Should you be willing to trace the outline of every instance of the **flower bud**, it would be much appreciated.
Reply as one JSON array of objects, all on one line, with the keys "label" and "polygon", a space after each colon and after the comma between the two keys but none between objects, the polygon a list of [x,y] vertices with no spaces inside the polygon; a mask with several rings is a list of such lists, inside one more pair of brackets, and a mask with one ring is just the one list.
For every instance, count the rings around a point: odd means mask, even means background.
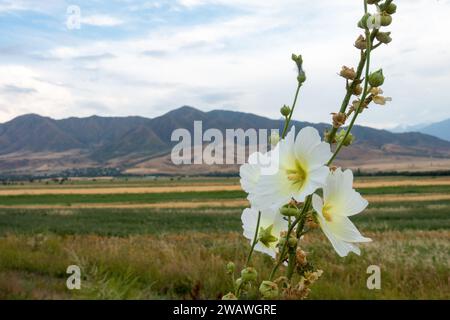
[{"label": "flower bud", "polygon": [[383,74],[383,70],[381,69],[377,71],[370,74],[369,77],[369,84],[373,87],[378,87],[383,85],[385,80],[385,78]]},{"label": "flower bud", "polygon": [[350,133],[346,138],[345,136],[347,132],[346,130],[341,130],[337,135],[337,137],[336,138],[339,143],[342,143],[343,146],[350,146],[354,141],[354,136]]},{"label": "flower bud", "polygon": [[294,237],[290,237],[288,241],[288,246],[291,248],[296,248],[298,243],[298,240]]},{"label": "flower bud", "polygon": [[269,281],[263,281],[260,286],[259,289],[260,294],[261,294],[264,299],[272,300],[277,298],[279,297],[279,293],[278,286],[276,283]]},{"label": "flower bud", "polygon": [[298,82],[301,84],[305,82],[306,80],[306,74],[303,72],[301,72],[297,78]]},{"label": "flower bud", "polygon": [[358,23],[358,27],[364,29],[368,28],[367,20],[368,22],[368,19],[372,16],[368,13],[366,13],[360,20]]},{"label": "flower bud", "polygon": [[354,80],[356,77],[356,73],[354,69],[349,67],[343,66],[341,71],[339,75],[348,80]]},{"label": "flower bud", "polygon": [[282,207],[280,210],[280,212],[283,216],[292,217],[297,216],[299,212],[297,208]]},{"label": "flower bud", "polygon": [[363,50],[367,49],[367,42],[364,36],[360,35],[357,39],[354,45],[358,49]]},{"label": "flower bud", "polygon": [[393,3],[391,3],[383,10],[387,11],[385,12],[391,15],[394,14],[395,14],[397,9],[397,5]]},{"label": "flower bud", "polygon": [[292,54],[292,60],[295,62],[297,63],[295,64],[302,65],[303,61],[302,56],[300,55]]},{"label": "flower bud", "polygon": [[363,89],[361,85],[359,84],[355,86],[353,90],[353,94],[357,96],[361,95],[363,91]]},{"label": "flower bud", "polygon": [[392,40],[392,38],[390,36],[391,32],[378,32],[376,36],[376,39],[382,43],[387,44],[391,42]]},{"label": "flower bud", "polygon": [[390,16],[390,15],[386,13],[382,13],[381,15],[381,19],[380,20],[381,26],[389,26],[392,22],[392,16]]},{"label": "flower bud", "polygon": [[280,110],[281,114],[285,117],[288,117],[290,115],[291,111],[290,107],[286,105],[284,105]]},{"label": "flower bud", "polygon": [[233,274],[235,270],[235,264],[233,262],[229,262],[226,267],[228,275],[229,274]]},{"label": "flower bud", "polygon": [[257,280],[258,273],[257,272],[255,268],[251,267],[247,267],[241,271],[241,277],[243,282],[253,282]]},{"label": "flower bud", "polygon": [[347,119],[347,117],[345,113],[338,112],[340,113],[332,113],[333,117],[333,126],[334,128],[338,128],[344,125]]},{"label": "flower bud", "polygon": [[243,283],[243,282],[242,278],[238,278],[237,280],[236,278],[235,284],[237,288],[241,287]]},{"label": "flower bud", "polygon": [[301,55],[298,55],[292,54],[292,60],[296,63],[298,70],[298,75],[297,79],[299,83],[299,84],[303,84],[306,80],[306,75],[303,69],[303,59]]},{"label": "flower bud", "polygon": [[227,294],[222,297],[222,300],[226,301],[233,300],[238,300],[236,296],[232,293],[231,292]]}]

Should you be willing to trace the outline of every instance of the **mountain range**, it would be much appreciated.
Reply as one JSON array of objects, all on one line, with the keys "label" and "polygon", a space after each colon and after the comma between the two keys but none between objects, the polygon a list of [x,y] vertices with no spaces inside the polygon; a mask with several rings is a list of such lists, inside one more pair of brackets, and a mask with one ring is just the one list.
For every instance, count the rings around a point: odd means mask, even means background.
[{"label": "mountain range", "polygon": [[450,142],[450,119],[445,120],[440,122],[428,124],[421,124],[409,126],[400,126],[393,129],[390,131],[397,133],[414,132],[418,132],[431,135]]},{"label": "mountain range", "polygon": [[[89,168],[117,168],[123,173],[146,174],[196,174],[216,172],[237,172],[237,166],[214,166],[196,165],[179,167],[172,165],[169,154],[175,143],[171,141],[171,134],[176,129],[184,128],[192,132],[194,120],[203,121],[203,129],[216,128],[223,132],[227,129],[280,129],[284,121],[270,119],[247,113],[219,110],[204,112],[194,108],[185,106],[153,119],[141,117],[106,117],[70,118],[58,120],[33,114],[23,115],[0,125],[0,174],[52,174],[66,170]],[[353,131],[356,138],[354,145],[345,149],[338,159],[340,164],[364,170],[420,170],[433,169],[441,170],[450,168],[450,142],[422,133],[397,133],[360,126],[356,126]],[[322,133],[330,126],[324,123],[316,124],[293,121],[297,129],[307,126],[313,126]]]}]

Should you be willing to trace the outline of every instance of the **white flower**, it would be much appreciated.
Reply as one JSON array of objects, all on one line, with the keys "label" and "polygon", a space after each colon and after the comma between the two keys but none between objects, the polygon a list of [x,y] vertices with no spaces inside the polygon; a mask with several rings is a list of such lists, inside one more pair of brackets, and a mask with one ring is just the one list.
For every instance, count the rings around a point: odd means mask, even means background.
[{"label": "white flower", "polygon": [[261,175],[269,171],[273,165],[272,160],[272,152],[274,151],[270,151],[265,154],[258,152],[253,153],[249,157],[248,162],[240,167],[240,180],[241,186],[244,191],[248,193],[248,199],[254,208],[262,208],[257,205],[255,198],[257,194],[257,190],[256,187],[259,182]]},{"label": "white flower", "polygon": [[254,207],[259,208],[269,208],[278,209],[289,202],[293,199],[299,202],[303,202],[305,198],[313,193],[319,188],[323,187],[330,170],[325,165],[332,155],[329,144],[322,142],[319,134],[317,130],[311,127],[306,127],[300,131],[295,139],[295,128],[292,128],[284,140],[280,141],[276,148],[265,155],[264,161],[271,160],[270,168],[275,168],[275,170],[258,170],[259,165],[252,165],[241,168],[242,183],[245,191],[249,192],[249,199]]},{"label": "white flower", "polygon": [[347,256],[350,251],[360,255],[360,248],[354,243],[363,242],[370,242],[372,239],[363,237],[348,217],[355,215],[361,212],[366,208],[368,204],[367,200],[363,199],[360,194],[353,189],[353,174],[350,169],[343,172],[339,169],[329,174],[326,185],[323,189],[324,193],[324,201],[318,195],[314,194],[312,201],[314,210],[316,211],[319,223],[323,231],[332,244],[337,253],[342,257]]},{"label": "white flower", "polygon": [[[282,231],[287,231],[288,227],[288,222],[275,210],[262,210],[261,213],[260,223],[258,233],[258,237],[263,238],[255,245],[255,250],[269,255],[273,258],[275,258],[278,251],[277,246]],[[248,208],[244,210],[241,218],[243,223],[244,235],[252,243],[254,239],[256,229],[258,220],[258,216],[259,210],[252,208]]]}]

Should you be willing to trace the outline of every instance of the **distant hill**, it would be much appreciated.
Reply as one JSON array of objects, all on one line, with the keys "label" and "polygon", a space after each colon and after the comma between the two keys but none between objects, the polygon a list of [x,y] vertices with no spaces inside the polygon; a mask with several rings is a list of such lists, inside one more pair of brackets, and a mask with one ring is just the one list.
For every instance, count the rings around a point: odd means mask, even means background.
[{"label": "distant hill", "polygon": [[395,133],[418,132],[434,136],[447,141],[450,141],[450,119],[448,119],[437,123],[427,124],[421,124],[410,126],[403,126],[392,129],[391,131]]},{"label": "distant hill", "polygon": [[435,136],[445,140],[450,141],[450,119],[447,119],[447,120],[429,125],[421,129],[420,128],[420,132]]},{"label": "distant hill", "polygon": [[[24,115],[0,125],[0,174],[13,173],[35,173],[56,172],[69,169],[104,167],[116,167],[123,171],[137,172],[147,164],[153,173],[162,173],[168,171],[175,173],[179,168],[171,168],[167,160],[167,156],[174,144],[169,140],[174,129],[184,128],[192,132],[194,121],[199,120],[203,121],[203,129],[216,128],[222,131],[226,129],[281,129],[284,121],[270,119],[247,113],[219,110],[204,112],[194,108],[185,106],[153,119],[138,117],[104,117],[94,116],[86,118],[72,118],[57,120],[33,114]],[[432,158],[439,159],[450,159],[450,142],[423,133],[397,133],[359,126],[353,130],[357,139],[355,144],[342,153],[340,161],[365,161],[384,160],[394,157],[401,159],[408,157],[424,159]],[[329,124],[314,124],[303,122],[292,122],[296,127],[315,126],[322,134]],[[441,128],[448,127],[448,123],[441,123]],[[433,126],[429,132],[440,129]]]}]

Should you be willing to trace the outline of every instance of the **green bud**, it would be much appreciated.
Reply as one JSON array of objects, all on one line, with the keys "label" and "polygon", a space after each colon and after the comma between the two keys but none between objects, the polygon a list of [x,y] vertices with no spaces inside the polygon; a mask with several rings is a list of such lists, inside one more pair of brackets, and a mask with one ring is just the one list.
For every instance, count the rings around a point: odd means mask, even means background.
[{"label": "green bud", "polygon": [[229,274],[233,274],[235,270],[235,264],[233,262],[229,262],[226,267],[228,275]]},{"label": "green bud", "polygon": [[382,43],[387,44],[391,42],[392,40],[392,38],[390,36],[391,32],[378,32],[376,36],[376,39]]},{"label": "green bud", "polygon": [[381,21],[380,19],[381,26],[389,26],[392,22],[392,16],[388,15],[390,14],[383,13],[381,16]]},{"label": "green bud", "polygon": [[397,9],[397,5],[393,3],[390,3],[385,9],[386,13],[391,14],[389,15],[395,14]]},{"label": "green bud", "polygon": [[296,248],[298,243],[298,240],[294,237],[290,237],[288,241],[288,246],[291,248]]},{"label": "green bud", "polygon": [[235,282],[236,288],[239,288],[243,283],[243,282],[242,278],[238,278],[238,280],[237,278]]},{"label": "green bud", "polygon": [[303,69],[303,59],[301,55],[298,55],[292,54],[292,60],[296,63],[298,70],[298,75],[297,79],[299,83],[299,84],[303,84],[306,80],[306,75]]},{"label": "green bud", "polygon": [[227,294],[222,297],[222,300],[226,301],[233,300],[238,300],[236,296],[232,293],[231,292]]},{"label": "green bud", "polygon": [[300,84],[303,84],[306,80],[306,76],[305,72],[301,71],[298,76],[297,79]]},{"label": "green bud", "polygon": [[[337,134],[336,139],[340,144],[341,142],[343,146],[350,146],[354,141],[354,136],[350,133],[346,138],[345,136],[347,131],[343,129]],[[344,139],[345,137],[345,141]]]},{"label": "green bud", "polygon": [[298,64],[298,65],[302,65],[303,61],[302,56],[300,55],[292,54],[292,60]]},{"label": "green bud", "polygon": [[261,227],[259,233],[259,241],[268,247],[272,243],[277,241],[279,239],[272,235],[273,224],[267,228],[265,228],[265,229]]},{"label": "green bud", "polygon": [[279,297],[279,293],[278,286],[276,283],[269,281],[263,281],[260,286],[259,289],[259,291],[263,298],[266,299],[271,300],[276,299]]},{"label": "green bud", "polygon": [[360,20],[358,23],[358,27],[364,29],[366,29],[368,27],[367,23],[368,19],[372,16],[368,13],[366,13]]},{"label": "green bud", "polygon": [[369,84],[373,87],[379,87],[383,85],[385,80],[385,78],[383,74],[383,70],[381,69],[377,71],[370,74],[369,77]]},{"label": "green bud", "polygon": [[298,209],[295,208],[283,207],[280,209],[280,213],[284,216],[290,217],[297,216],[299,212]]},{"label": "green bud", "polygon": [[255,268],[251,267],[247,267],[241,271],[241,277],[243,282],[255,282],[257,279],[258,274]]},{"label": "green bud", "polygon": [[281,114],[285,117],[288,117],[290,115],[291,111],[290,107],[286,105],[284,105],[280,110]]}]

